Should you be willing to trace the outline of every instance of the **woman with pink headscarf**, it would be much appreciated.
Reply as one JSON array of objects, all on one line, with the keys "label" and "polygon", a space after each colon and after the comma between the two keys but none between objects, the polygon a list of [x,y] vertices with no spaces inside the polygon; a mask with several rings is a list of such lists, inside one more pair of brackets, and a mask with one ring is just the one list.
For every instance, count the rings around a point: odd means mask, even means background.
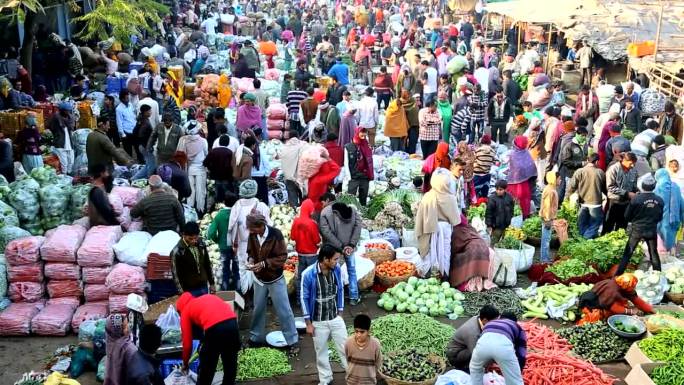
[{"label": "woman with pink headscarf", "polygon": [[516,137],[513,142],[513,150],[509,158],[508,186],[507,190],[517,201],[521,208],[523,218],[529,217],[531,209],[532,189],[537,177],[537,170],[534,162],[528,150],[528,141],[527,137],[521,135]]}]

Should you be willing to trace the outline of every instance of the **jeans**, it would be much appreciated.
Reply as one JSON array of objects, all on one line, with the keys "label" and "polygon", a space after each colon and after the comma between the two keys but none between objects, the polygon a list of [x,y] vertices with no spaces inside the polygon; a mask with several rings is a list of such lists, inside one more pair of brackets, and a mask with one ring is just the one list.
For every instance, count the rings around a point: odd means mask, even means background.
[{"label": "jeans", "polygon": [[331,338],[340,358],[342,367],[346,370],[347,368],[346,356],[344,352],[344,347],[347,337],[347,332],[345,323],[342,317],[338,316],[330,321],[313,321],[312,323],[314,328],[313,341],[316,357],[316,362],[319,379],[319,385],[326,385],[333,381],[333,373],[330,365],[328,347],[328,342]]},{"label": "jeans", "polygon": [[301,279],[303,271],[308,267],[316,263],[317,263],[317,254],[298,254],[297,276],[297,280],[296,291],[297,299],[301,302],[300,294],[301,288]]},{"label": "jeans", "polygon": [[387,108],[392,97],[391,93],[382,94],[378,93],[377,95],[377,99],[378,109],[382,108],[381,107],[381,103],[384,103],[384,107],[385,109]]},{"label": "jeans", "polygon": [[506,144],[508,140],[508,135],[506,132],[506,123],[493,123],[491,126],[491,133],[492,141],[501,144]]},{"label": "jeans", "polygon": [[406,152],[410,154],[415,154],[418,140],[419,132],[419,127],[415,126],[417,127],[409,127],[408,134],[408,146]]},{"label": "jeans", "polygon": [[661,271],[661,264],[658,253],[657,244],[657,237],[655,234],[651,237],[645,237],[637,231],[633,230],[629,234],[629,238],[627,243],[621,260],[617,270],[615,276],[621,275],[625,270],[634,251],[638,245],[638,243],[642,240],[646,243],[648,250],[653,270]]},{"label": "jeans", "polygon": [[430,101],[434,101],[437,95],[437,92],[432,92],[434,93],[424,93],[423,96],[423,105],[426,106],[428,105]]},{"label": "jeans", "polygon": [[492,361],[496,362],[501,369],[506,385],[524,385],[519,362],[515,352],[513,343],[507,338],[497,333],[487,332],[482,334],[478,340],[473,352],[469,367],[471,380],[471,385],[479,385],[483,383],[484,368]]},{"label": "jeans", "polygon": [[237,371],[238,351],[240,350],[240,342],[238,325],[236,319],[229,319],[214,325],[206,330],[204,339],[199,354],[200,361],[197,385],[210,385],[213,381],[219,356],[220,356],[223,366],[223,374],[222,385],[234,385],[236,377]]},{"label": "jeans", "polygon": [[220,251],[222,265],[223,277],[222,290],[238,290],[239,286],[239,270],[237,258],[234,254],[232,248],[228,248],[230,249]]},{"label": "jeans", "polygon": [[603,221],[604,214],[602,209],[600,206],[596,207],[591,207],[581,206],[579,210],[578,219],[578,229],[581,236],[586,239],[591,239],[596,238],[599,234],[599,229]]},{"label": "jeans", "polygon": [[354,300],[355,299],[359,299],[359,293],[358,284],[355,266],[355,260],[353,254],[352,255],[344,257],[347,269],[349,282],[349,288],[348,286],[349,294],[349,298]]},{"label": "jeans", "polygon": [[434,140],[426,141],[428,140],[422,140],[420,141],[423,159],[425,159],[436,152],[438,141]]},{"label": "jeans", "polygon": [[253,296],[254,305],[253,316],[250,327],[250,340],[256,343],[265,343],[265,338],[266,334],[265,330],[267,299],[270,295],[275,312],[278,318],[279,324],[288,345],[292,345],[298,342],[298,335],[294,320],[294,316],[289,301],[285,280],[283,276],[273,282],[269,283],[262,283],[255,279],[253,287],[254,291]]},{"label": "jeans", "polygon": [[156,159],[154,155],[153,151],[147,151],[145,147],[139,145],[138,150],[143,156],[145,163],[145,167],[141,169],[134,175],[132,180],[146,179],[154,173],[156,169]]},{"label": "jeans", "polygon": [[540,259],[542,263],[551,262],[550,253],[549,253],[551,237],[552,237],[552,227],[545,224],[542,224],[541,240],[541,244]]},{"label": "jeans", "polygon": [[357,195],[358,190],[358,196],[360,203],[364,206],[366,205],[369,188],[369,179],[351,179],[348,183],[348,189],[347,193],[353,195]]},{"label": "jeans", "polygon": [[404,138],[393,137],[391,138],[390,139],[390,146],[393,152],[394,151],[404,151]]}]

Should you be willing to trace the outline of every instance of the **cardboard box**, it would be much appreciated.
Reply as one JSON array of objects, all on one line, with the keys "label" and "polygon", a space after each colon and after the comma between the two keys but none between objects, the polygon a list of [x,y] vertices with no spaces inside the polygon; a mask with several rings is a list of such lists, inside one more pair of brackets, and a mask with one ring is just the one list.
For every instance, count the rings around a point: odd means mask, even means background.
[{"label": "cardboard box", "polygon": [[[143,314],[144,321],[148,324],[155,322],[159,317],[162,314],[167,310],[169,305],[174,305],[180,296],[176,295],[151,305],[146,313]],[[238,292],[232,291],[219,291],[215,294],[231,305],[239,319],[240,312],[244,310],[245,303],[244,300]]]},{"label": "cardboard box", "polygon": [[625,360],[629,363],[630,367],[634,368],[640,365],[645,364],[650,364],[655,362],[645,355],[638,345],[638,341],[635,341],[630,347],[625,356]]},{"label": "cardboard box", "polygon": [[646,364],[638,365],[632,368],[632,369],[628,374],[625,379],[626,385],[656,385],[650,377],[650,373],[652,372],[654,368],[664,365],[663,363],[648,363]]}]

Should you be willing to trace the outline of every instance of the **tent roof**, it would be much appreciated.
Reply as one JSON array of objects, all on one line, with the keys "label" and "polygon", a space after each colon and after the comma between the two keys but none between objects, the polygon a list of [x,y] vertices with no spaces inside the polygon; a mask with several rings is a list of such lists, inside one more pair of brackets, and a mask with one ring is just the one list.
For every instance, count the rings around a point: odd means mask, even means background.
[{"label": "tent roof", "polygon": [[488,12],[507,16],[517,21],[537,23],[558,23],[566,19],[570,16],[587,15],[597,12],[597,0],[537,0],[513,0],[513,1],[498,3],[488,3],[486,8]]}]

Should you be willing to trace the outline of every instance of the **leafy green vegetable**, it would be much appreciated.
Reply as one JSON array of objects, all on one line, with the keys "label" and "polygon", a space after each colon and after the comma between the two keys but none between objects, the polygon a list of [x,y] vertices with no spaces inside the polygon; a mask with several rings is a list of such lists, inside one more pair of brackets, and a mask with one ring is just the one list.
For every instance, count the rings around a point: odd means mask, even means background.
[{"label": "leafy green vegetable", "polygon": [[568,200],[563,201],[559,210],[557,214],[557,218],[566,220],[568,224],[568,235],[569,239],[575,239],[580,237],[579,231],[577,225],[578,212],[579,212],[578,206],[573,204]]},{"label": "leafy green vegetable", "polygon": [[495,244],[495,247],[503,249],[516,250],[518,250],[522,248],[522,244],[523,242],[511,235],[506,234],[500,241]]},{"label": "leafy green vegetable", "polygon": [[522,215],[522,211],[520,205],[516,202],[514,206],[513,216],[515,217],[520,216]]},{"label": "leafy green vegetable", "polygon": [[369,219],[375,219],[376,217],[389,202],[396,202],[401,204],[404,214],[410,217],[414,216],[412,206],[421,199],[422,195],[414,191],[403,189],[398,189],[383,193],[373,198],[370,202],[365,216]]},{"label": "leafy green vegetable", "polygon": [[586,263],[576,259],[569,259],[567,260],[559,261],[547,267],[546,271],[554,274],[561,280],[566,280],[574,277],[578,277],[593,273],[597,273],[595,269]]},{"label": "leafy green vegetable", "polygon": [[522,230],[527,237],[534,238],[541,238],[542,224],[542,219],[538,216],[532,216],[528,218],[523,222]]},{"label": "leafy green vegetable", "polygon": [[363,214],[365,211],[365,209],[361,204],[357,197],[353,195],[345,193],[343,193],[338,196],[336,200],[338,202],[344,203],[348,205],[349,206],[354,206],[357,210],[359,213]]},{"label": "leafy green vegetable", "polygon": [[486,209],[486,205],[487,204],[483,203],[477,206],[471,206],[467,209],[467,213],[466,213],[468,221],[471,222],[473,218],[477,217],[483,219],[485,218]]},{"label": "leafy green vegetable", "polygon": [[[562,244],[558,251],[558,257],[569,257],[583,262],[589,264],[594,264],[600,272],[605,272],[620,261],[626,244],[629,239],[624,229],[621,229],[591,240],[577,239],[569,240]],[[640,248],[636,248],[630,259],[630,263],[638,264],[643,256],[643,252]]]}]

